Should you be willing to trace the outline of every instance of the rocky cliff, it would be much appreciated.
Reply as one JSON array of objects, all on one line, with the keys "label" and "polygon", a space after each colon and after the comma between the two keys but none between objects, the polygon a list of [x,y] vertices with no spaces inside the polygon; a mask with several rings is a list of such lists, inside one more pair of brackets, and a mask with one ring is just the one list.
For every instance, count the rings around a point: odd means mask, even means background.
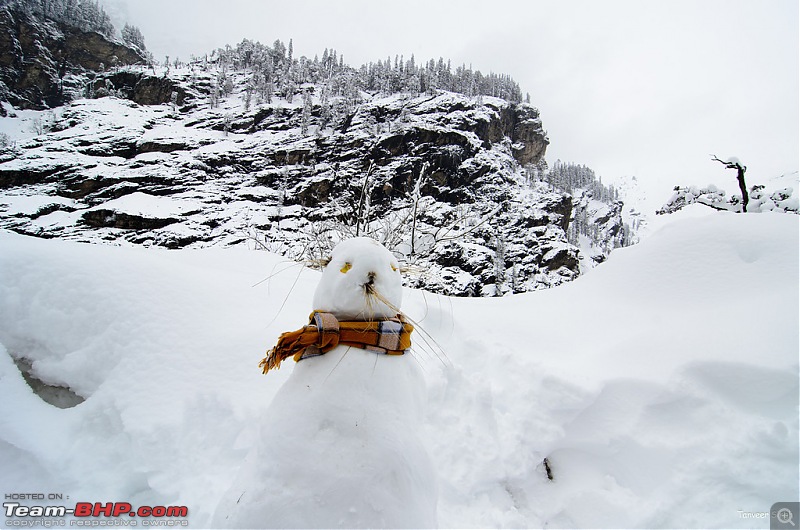
[{"label": "rocky cliff", "polygon": [[0,9],[0,100],[6,101],[18,108],[42,109],[58,107],[81,93],[85,83],[85,74],[124,65],[143,63],[144,59],[138,51],[107,39],[98,33],[83,31],[75,27],[53,21],[36,18],[22,10],[13,9],[8,6]]},{"label": "rocky cliff", "polygon": [[[415,95],[360,92],[357,98],[329,97],[324,85],[305,85],[292,97],[250,105],[244,87],[216,100],[214,89],[220,73],[212,66],[196,64],[156,74],[136,67],[96,74],[91,83],[95,99],[79,99],[49,112],[42,133],[23,135],[0,155],[0,227],[31,235],[126,244],[158,245],[170,248],[242,245],[274,251],[300,261],[321,257],[341,238],[365,234],[382,241],[410,265],[409,285],[461,296],[488,296],[553,286],[576,277],[581,272],[581,248],[567,240],[574,198],[530,177],[527,169],[543,158],[548,142],[535,107],[491,97],[471,97],[439,90]],[[247,87],[247,72],[225,73],[234,86]],[[4,117],[24,131],[26,117]],[[610,212],[607,222],[617,223],[618,212]],[[610,240],[599,253],[608,253],[614,245]]]}]

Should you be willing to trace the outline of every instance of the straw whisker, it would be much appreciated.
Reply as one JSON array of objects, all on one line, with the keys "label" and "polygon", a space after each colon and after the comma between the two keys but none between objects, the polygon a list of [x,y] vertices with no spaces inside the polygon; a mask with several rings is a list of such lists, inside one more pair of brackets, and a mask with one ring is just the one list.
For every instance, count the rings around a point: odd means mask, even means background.
[{"label": "straw whisker", "polygon": [[431,334],[426,331],[419,321],[417,321],[404,313],[394,304],[378,292],[373,289],[372,297],[373,296],[388,307],[393,311],[401,315],[415,326],[415,329],[419,331],[419,335],[432,354],[445,366],[452,365],[443,349]]}]

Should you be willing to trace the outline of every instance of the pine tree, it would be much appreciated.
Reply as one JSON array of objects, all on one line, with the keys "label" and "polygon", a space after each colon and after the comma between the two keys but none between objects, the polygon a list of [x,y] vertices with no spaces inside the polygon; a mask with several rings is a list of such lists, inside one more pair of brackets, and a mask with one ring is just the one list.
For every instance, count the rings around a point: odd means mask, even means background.
[{"label": "pine tree", "polygon": [[506,244],[504,238],[499,235],[496,238],[495,261],[495,296],[502,296],[505,284],[506,284],[506,268],[505,264],[506,250]]},{"label": "pine tree", "polygon": [[301,120],[301,134],[305,136],[308,132],[308,129],[311,117],[312,109],[312,102],[311,93],[310,89],[306,88],[303,94],[303,108]]},{"label": "pine tree", "polygon": [[252,99],[252,95],[254,91],[254,86],[251,80],[246,86],[245,89],[245,96],[244,100],[245,106],[245,112],[248,112],[250,110]]}]

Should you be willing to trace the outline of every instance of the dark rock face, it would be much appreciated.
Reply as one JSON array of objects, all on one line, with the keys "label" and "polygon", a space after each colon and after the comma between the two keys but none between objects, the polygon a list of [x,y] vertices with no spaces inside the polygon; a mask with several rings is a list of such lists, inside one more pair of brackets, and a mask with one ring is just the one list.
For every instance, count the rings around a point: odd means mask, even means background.
[{"label": "dark rock face", "polygon": [[107,227],[128,230],[149,230],[158,229],[179,221],[178,219],[170,218],[155,218],[129,214],[112,210],[100,209],[85,211],[82,215],[82,221],[88,226],[95,228],[100,228]]},{"label": "dark rock face", "polygon": [[84,32],[76,28],[68,26],[60,26],[60,30],[63,34],[63,41],[56,41],[49,45],[50,50],[54,44],[61,53],[56,52],[54,59],[59,64],[66,62],[67,68],[71,66],[78,66],[86,70],[97,71],[118,66],[143,63],[145,59],[134,49],[108,40],[103,36],[94,32]]},{"label": "dark rock face", "polygon": [[512,143],[512,149],[514,157],[521,165],[534,164],[544,156],[549,141],[543,132],[538,110],[528,105],[519,104],[500,107],[493,107],[495,112],[488,121],[481,121],[471,126],[465,126],[490,143],[500,142],[504,139],[509,139]]},{"label": "dark rock face", "polygon": [[49,384],[36,377],[32,361],[21,356],[12,354],[12,358],[17,367],[20,371],[25,381],[30,387],[32,391],[44,401],[49,404],[62,409],[74,407],[85,401],[85,397],[78,394],[66,386]]},{"label": "dark rock face", "polygon": [[167,103],[173,103],[181,107],[192,97],[185,88],[168,78],[148,75],[145,72],[123,71],[108,73],[98,76],[94,82],[95,94],[102,94],[103,90],[115,90],[121,95],[141,105],[157,105]]},{"label": "dark rock face", "polygon": [[87,72],[115,66],[141,63],[145,61],[138,52],[123,45],[111,42],[101,35],[93,32],[84,32],[70,26],[49,21],[43,22],[33,19],[30,15],[7,7],[0,9],[0,81],[3,85],[0,97],[18,108],[42,109],[56,107],[68,101],[80,87],[80,82],[74,78]]},{"label": "dark rock face", "polygon": [[561,248],[545,255],[541,263],[550,270],[557,270],[564,268],[572,271],[577,270],[579,263],[579,259],[576,252],[571,249],[565,248]]},{"label": "dark rock face", "polygon": [[63,172],[68,172],[73,169],[70,165],[64,165],[55,164],[39,166],[31,165],[24,168],[7,168],[0,166],[0,189],[6,189],[15,187],[42,183],[46,181],[50,178]]},{"label": "dark rock face", "polygon": [[511,139],[514,144],[513,149],[514,156],[521,165],[534,164],[543,158],[549,141],[542,133],[541,124],[538,111],[532,107],[526,106],[517,106],[514,110],[514,126],[511,132]]},{"label": "dark rock face", "polygon": [[570,196],[566,195],[561,195],[553,194],[543,199],[539,205],[540,209],[532,211],[524,212],[519,221],[519,226],[526,229],[551,225],[557,226],[566,232],[570,221],[573,206]]}]

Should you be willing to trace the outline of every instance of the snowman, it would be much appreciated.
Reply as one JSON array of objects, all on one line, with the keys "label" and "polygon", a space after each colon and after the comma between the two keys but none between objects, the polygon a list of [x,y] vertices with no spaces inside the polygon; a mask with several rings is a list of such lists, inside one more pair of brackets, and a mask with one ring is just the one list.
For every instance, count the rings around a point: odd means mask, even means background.
[{"label": "snowman", "polygon": [[420,368],[409,350],[412,327],[400,312],[402,290],[399,266],[393,255],[376,241],[366,238],[355,238],[342,242],[334,249],[324,269],[313,301],[314,311],[308,325],[297,331],[284,334],[262,363],[265,373],[291,356],[298,362],[286,383],[281,387],[260,421],[258,437],[235,480],[221,500],[212,519],[212,526],[222,528],[429,528],[437,526],[437,490],[434,468],[417,434],[422,422],[426,388]]}]

